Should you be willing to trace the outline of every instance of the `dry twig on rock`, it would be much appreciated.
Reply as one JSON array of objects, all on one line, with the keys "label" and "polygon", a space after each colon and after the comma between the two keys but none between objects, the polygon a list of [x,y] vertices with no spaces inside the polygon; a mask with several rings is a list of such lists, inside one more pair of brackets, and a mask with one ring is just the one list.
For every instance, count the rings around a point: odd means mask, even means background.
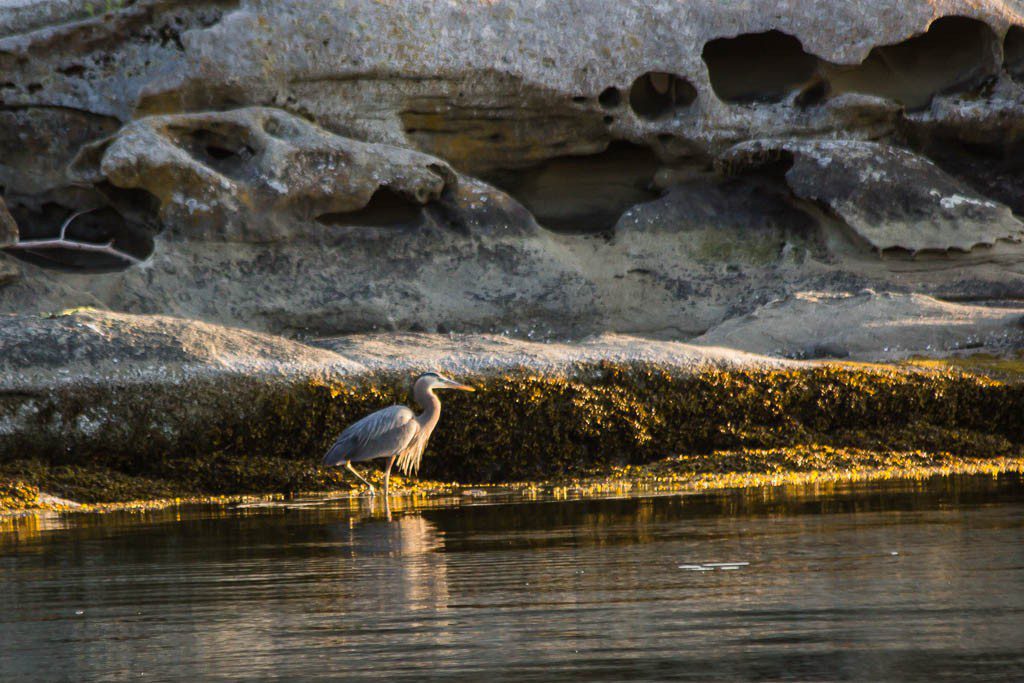
[{"label": "dry twig on rock", "polygon": [[66,232],[70,224],[81,215],[97,210],[93,208],[76,212],[67,218],[61,226],[58,237],[40,239],[22,240],[3,248],[7,250],[21,250],[30,251],[52,249],[64,249],[106,254],[124,260],[133,265],[143,264],[143,260],[113,247],[113,240],[100,244],[80,241],[67,238]]}]

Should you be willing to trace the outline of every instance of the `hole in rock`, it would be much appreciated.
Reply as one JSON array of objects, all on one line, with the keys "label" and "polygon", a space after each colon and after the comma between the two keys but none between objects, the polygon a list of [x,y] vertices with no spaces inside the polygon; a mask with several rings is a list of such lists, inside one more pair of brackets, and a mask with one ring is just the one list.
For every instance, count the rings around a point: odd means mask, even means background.
[{"label": "hole in rock", "polygon": [[637,115],[643,118],[652,120],[668,116],[690,105],[696,99],[697,91],[689,81],[673,74],[658,72],[648,72],[637,78],[630,87],[629,100],[630,106]]},{"label": "hole in rock", "polygon": [[607,109],[617,108],[621,104],[622,98],[621,92],[616,87],[608,87],[599,94],[598,101],[601,106]]},{"label": "hole in rock", "polygon": [[732,178],[740,178],[748,180],[756,179],[775,184],[781,187],[786,187],[786,175],[793,165],[795,160],[791,153],[785,152],[779,152],[745,160],[731,168],[726,169],[726,175]]},{"label": "hole in rock", "polygon": [[813,78],[796,97],[794,102],[798,107],[805,108],[819,105],[825,101],[830,91],[830,87],[828,82],[821,78]]},{"label": "hole in rock", "polygon": [[559,157],[529,168],[491,174],[486,180],[507,192],[525,206],[544,227],[557,232],[572,234],[592,234],[605,232],[611,229],[625,210],[634,205],[654,199],[659,195],[649,187],[659,164],[654,154],[647,148],[623,142],[614,142],[604,152],[592,155]]},{"label": "hole in rock", "polygon": [[[153,250],[153,231],[147,226],[125,217],[112,206],[107,206],[79,216],[67,227],[65,239],[95,244],[111,243],[114,248],[140,259],[147,259]],[[8,252],[16,257],[39,266],[69,271],[108,272],[127,269],[130,263],[114,255],[59,248],[33,250],[17,250]],[[38,206],[30,206],[16,201],[9,204],[10,213],[18,224],[21,241],[56,238],[63,222],[77,210],[52,202],[46,202]]]},{"label": "hole in rock", "polygon": [[968,90],[978,85],[997,70],[994,58],[996,36],[986,23],[965,17],[953,16],[941,18],[932,23],[927,32],[894,45],[875,47],[859,66],[844,66],[821,62],[823,76],[828,80],[832,93],[857,92],[893,99],[909,109],[919,109],[927,106],[935,94]]},{"label": "hole in rock", "polygon": [[223,175],[234,178],[246,176],[250,169],[250,163],[257,152],[246,142],[249,132],[242,127],[226,126],[224,131],[204,129],[183,130],[179,129],[171,129],[180,145],[186,149],[193,158]]},{"label": "hole in rock", "polygon": [[716,95],[723,101],[734,103],[779,102],[809,81],[816,71],[818,59],[805,51],[797,38],[776,30],[766,32],[742,34],[732,38],[717,38],[705,44],[702,55],[707,66],[712,87]]},{"label": "hole in rock", "polygon": [[283,117],[271,116],[266,119],[262,125],[264,132],[271,136],[279,139],[290,140],[301,136],[302,132],[293,122]]},{"label": "hole in rock", "polygon": [[1024,27],[1020,26],[1011,26],[1005,36],[1003,46],[1004,62],[1004,66],[1007,72],[1015,79],[1024,79]]},{"label": "hole in rock", "polygon": [[237,155],[235,151],[222,148],[215,145],[209,145],[205,148],[205,152],[211,157],[217,160],[222,160],[230,158]]},{"label": "hole in rock", "polygon": [[141,228],[145,227],[150,229],[152,234],[159,232],[160,226],[159,216],[160,202],[156,196],[145,190],[138,188],[122,188],[105,181],[97,184],[96,188],[117,212],[127,220],[136,224]]},{"label": "hole in rock", "polygon": [[356,226],[392,228],[414,227],[421,222],[423,215],[423,206],[395,192],[387,187],[381,187],[375,192],[366,206],[359,210],[347,212],[335,212],[319,215],[316,220],[322,224],[330,226]]},{"label": "hole in rock", "polygon": [[[720,99],[731,103],[781,102],[793,91],[800,90],[794,102],[801,107],[815,106],[831,96],[848,92],[868,94],[894,100],[911,110],[927,106],[935,94],[964,91],[977,87],[997,70],[994,61],[996,35],[985,22],[965,17],[951,16],[934,20],[927,32],[893,45],[875,47],[860,65],[834,65],[806,52],[797,38],[775,30],[712,40],[705,45],[703,54],[713,89]],[[1020,34],[1008,34],[1005,47],[1007,70],[1024,69],[1024,48]]]}]

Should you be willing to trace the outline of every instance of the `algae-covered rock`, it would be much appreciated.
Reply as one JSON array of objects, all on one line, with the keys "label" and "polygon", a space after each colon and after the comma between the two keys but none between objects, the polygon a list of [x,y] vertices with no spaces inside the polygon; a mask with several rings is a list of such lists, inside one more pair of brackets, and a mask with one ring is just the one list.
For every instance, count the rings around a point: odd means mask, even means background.
[{"label": "algae-covered rock", "polygon": [[647,462],[680,453],[696,454],[731,448],[774,448],[800,444],[972,452],[974,457],[1013,455],[1024,440],[1024,384],[945,372],[800,363],[676,343],[609,335],[577,344],[541,344],[496,337],[418,335],[361,337],[325,342],[326,350],[259,334],[184,321],[83,310],[47,317],[6,318],[0,344],[0,455],[6,472],[34,472],[69,489],[76,468],[86,467],[94,481],[126,486],[123,476],[166,482],[170,490],[209,494],[325,488],[341,474],[318,470],[321,453],[345,425],[372,411],[397,402],[408,403],[412,378],[426,369],[440,369],[476,386],[476,394],[445,397],[442,420],[424,461],[423,477],[486,483],[567,475],[597,466]]},{"label": "algae-covered rock", "polygon": [[[15,240],[66,240],[0,256],[0,459],[38,458],[42,471],[20,462],[11,472],[42,472],[65,488],[78,476],[121,490],[177,481],[169,490],[282,490],[325,482],[314,464],[323,446],[351,419],[406,396],[411,374],[436,366],[479,383],[478,396],[450,399],[426,474],[492,481],[658,458],[680,451],[818,444],[910,448],[902,434],[1002,453],[1019,446],[1020,387],[1012,381],[921,370],[821,367],[711,348],[711,342],[793,356],[870,357],[972,348],[1012,355],[1021,343],[1010,322],[1023,297],[1021,16],[1011,4],[989,0],[894,0],[812,3],[651,0],[496,0],[491,2],[246,0],[27,1],[0,4],[0,196],[0,250]],[[113,248],[130,259],[74,247],[82,244]]]}]

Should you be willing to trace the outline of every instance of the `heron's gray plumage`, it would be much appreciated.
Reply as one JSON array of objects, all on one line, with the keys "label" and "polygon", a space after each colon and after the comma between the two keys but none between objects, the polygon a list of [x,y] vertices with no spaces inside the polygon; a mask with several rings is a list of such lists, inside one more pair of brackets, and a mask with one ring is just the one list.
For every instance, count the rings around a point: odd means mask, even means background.
[{"label": "heron's gray plumage", "polygon": [[413,411],[406,406],[394,405],[375,412],[359,420],[346,428],[334,443],[323,459],[323,465],[335,465],[345,462],[360,462],[390,456],[406,448],[420,429]]},{"label": "heron's gray plumage", "polygon": [[440,416],[441,400],[432,392],[436,389],[458,389],[473,391],[471,387],[457,383],[436,373],[426,373],[418,378],[414,386],[414,396],[423,411],[418,415],[405,406],[397,405],[382,409],[363,418],[346,428],[323,457],[323,465],[344,465],[358,477],[362,479],[351,467],[351,463],[383,458],[389,459],[385,477],[385,491],[388,484],[391,465],[395,462],[404,474],[418,471],[427,442]]}]

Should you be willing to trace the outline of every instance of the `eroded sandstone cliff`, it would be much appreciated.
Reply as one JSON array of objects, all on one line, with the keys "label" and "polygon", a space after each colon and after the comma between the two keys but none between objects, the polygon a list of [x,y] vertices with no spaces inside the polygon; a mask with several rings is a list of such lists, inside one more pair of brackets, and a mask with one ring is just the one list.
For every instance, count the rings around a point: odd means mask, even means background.
[{"label": "eroded sandstone cliff", "polygon": [[[822,3],[581,0],[562,2],[283,2],[279,0],[20,0],[0,8],[0,189],[21,241],[5,249],[0,308],[9,312],[41,312],[85,304],[138,313],[163,313],[291,335],[326,335],[370,330],[487,331],[570,337],[607,330],[688,339],[773,300],[807,290],[854,294],[863,287],[961,300],[1008,301],[1024,297],[1023,186],[1019,152],[1024,120],[1024,21],[1015,3],[950,0]],[[53,248],[67,219],[64,237],[87,248]]]}]

